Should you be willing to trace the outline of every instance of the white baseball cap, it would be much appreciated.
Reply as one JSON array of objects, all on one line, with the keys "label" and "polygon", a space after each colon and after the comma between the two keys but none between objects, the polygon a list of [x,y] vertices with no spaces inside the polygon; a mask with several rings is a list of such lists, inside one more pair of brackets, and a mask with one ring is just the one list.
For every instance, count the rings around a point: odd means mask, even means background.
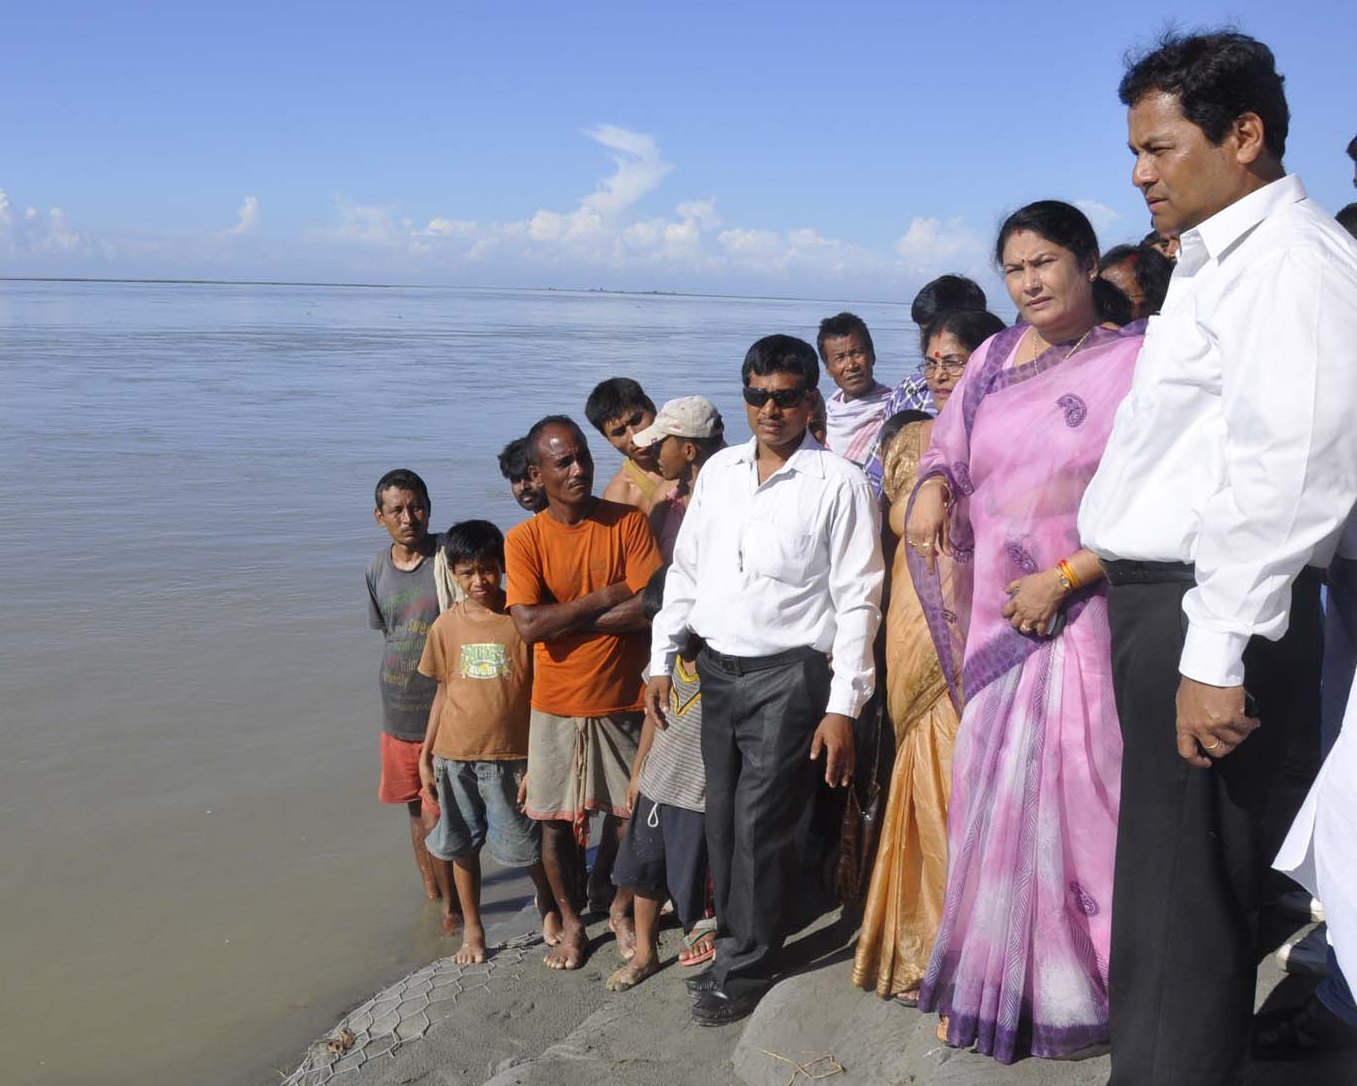
[{"label": "white baseball cap", "polygon": [[638,448],[645,448],[656,444],[667,436],[702,439],[722,436],[724,431],[723,421],[718,410],[709,400],[699,396],[688,396],[668,401],[662,406],[651,425],[633,435],[632,442]]}]

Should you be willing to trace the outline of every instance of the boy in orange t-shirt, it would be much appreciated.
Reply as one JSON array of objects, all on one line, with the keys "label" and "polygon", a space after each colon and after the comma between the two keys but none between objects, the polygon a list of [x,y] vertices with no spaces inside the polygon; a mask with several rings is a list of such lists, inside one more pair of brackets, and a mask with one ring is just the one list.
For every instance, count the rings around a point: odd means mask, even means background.
[{"label": "boy in orange t-shirt", "polygon": [[528,749],[529,700],[532,682],[531,653],[506,611],[503,588],[504,538],[497,526],[477,519],[454,525],[443,540],[449,570],[467,597],[437,618],[428,635],[418,670],[438,683],[418,766],[424,794],[438,805],[441,818],[425,840],[443,896],[444,930],[450,932],[456,925],[453,909],[454,887],[464,919],[464,941],[453,960],[462,965],[485,961],[485,937],[480,911],[481,872],[480,851],[487,844],[492,858],[503,867],[526,867],[534,882],[548,944],[559,942],[560,922],[540,859],[539,826],[522,812]]}]

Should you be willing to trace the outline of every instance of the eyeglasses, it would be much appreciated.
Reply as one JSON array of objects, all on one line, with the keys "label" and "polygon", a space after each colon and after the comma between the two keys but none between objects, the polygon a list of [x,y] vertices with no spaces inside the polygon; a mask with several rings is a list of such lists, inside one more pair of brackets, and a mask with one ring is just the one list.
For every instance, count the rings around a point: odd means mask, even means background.
[{"label": "eyeglasses", "polygon": [[945,358],[940,360],[930,359],[925,360],[918,368],[925,376],[930,376],[941,370],[944,374],[954,377],[959,376],[964,370],[968,360],[952,358]]},{"label": "eyeglasses", "polygon": [[788,389],[773,390],[745,387],[743,391],[743,398],[748,405],[760,410],[771,400],[779,409],[789,409],[800,405],[808,395],[809,390],[804,387]]}]

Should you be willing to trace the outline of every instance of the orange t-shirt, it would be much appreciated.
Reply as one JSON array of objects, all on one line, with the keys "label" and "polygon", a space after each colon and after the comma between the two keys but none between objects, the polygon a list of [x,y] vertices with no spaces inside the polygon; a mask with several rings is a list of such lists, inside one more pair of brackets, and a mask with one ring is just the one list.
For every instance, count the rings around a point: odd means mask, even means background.
[{"label": "orange t-shirt", "polygon": [[[634,507],[600,499],[591,514],[576,525],[565,525],[544,511],[512,528],[506,536],[507,606],[566,603],[623,580],[634,593],[643,589],[662,562],[646,516]],[[535,669],[531,705],[538,710],[560,716],[592,717],[643,708],[643,673],[649,657],[649,638],[644,631],[618,635],[590,633],[572,634],[535,644]]]},{"label": "orange t-shirt", "polygon": [[432,753],[448,759],[470,761],[521,760],[527,757],[532,661],[529,647],[521,640],[511,616],[459,602],[436,619],[429,631],[418,671],[443,684],[444,691]]}]

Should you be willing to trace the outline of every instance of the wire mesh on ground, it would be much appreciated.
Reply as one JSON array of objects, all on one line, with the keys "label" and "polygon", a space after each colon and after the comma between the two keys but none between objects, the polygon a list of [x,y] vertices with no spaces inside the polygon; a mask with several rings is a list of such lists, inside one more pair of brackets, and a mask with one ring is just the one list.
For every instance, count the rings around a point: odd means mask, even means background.
[{"label": "wire mesh on ground", "polygon": [[540,934],[532,934],[511,939],[497,947],[485,963],[461,966],[449,958],[440,959],[412,973],[354,1010],[326,1037],[313,1043],[301,1065],[282,1082],[282,1086],[323,1086],[337,1076],[356,1071],[374,1060],[396,1054],[403,1046],[425,1035],[435,1021],[443,1017],[462,995],[488,989],[495,978],[516,979],[505,975],[523,962],[530,949],[541,942]]}]

